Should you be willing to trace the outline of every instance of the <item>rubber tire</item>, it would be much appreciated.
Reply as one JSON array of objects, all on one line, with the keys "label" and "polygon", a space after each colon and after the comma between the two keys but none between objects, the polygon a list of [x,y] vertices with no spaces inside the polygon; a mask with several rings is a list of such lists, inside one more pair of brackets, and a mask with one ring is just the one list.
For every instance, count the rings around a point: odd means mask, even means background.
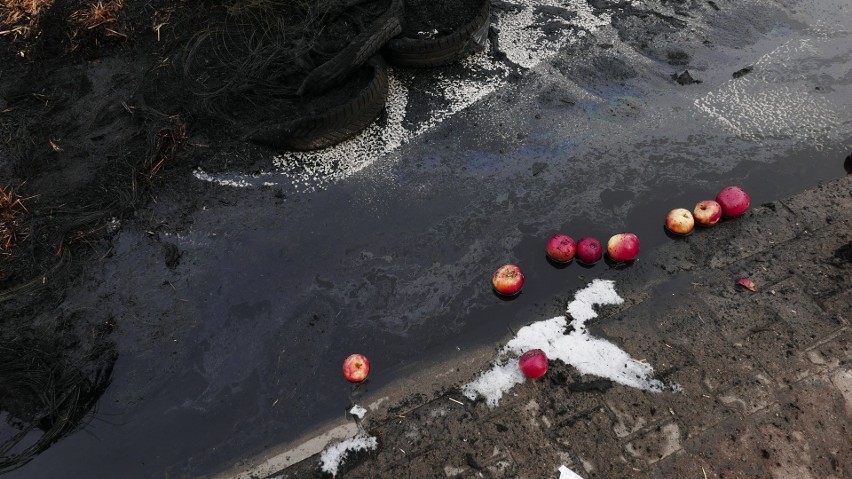
[{"label": "rubber tire", "polygon": [[322,111],[257,132],[249,136],[250,141],[280,149],[301,150],[314,150],[329,147],[355,136],[371,124],[385,107],[388,91],[388,77],[387,66],[381,55],[374,55],[364,67],[372,69],[372,77],[369,82],[354,98],[334,108]]},{"label": "rubber tire", "polygon": [[490,23],[490,12],[491,4],[490,0],[482,0],[482,4],[478,13],[472,20],[460,28],[446,35],[430,39],[418,39],[403,37],[396,37],[387,42],[382,52],[387,62],[395,66],[421,68],[435,67],[450,64],[465,56],[472,35]]},{"label": "rubber tire", "polygon": [[401,18],[403,9],[401,0],[392,0],[388,9],[370,25],[370,28],[362,32],[346,47],[331,59],[313,70],[303,81],[297,93],[299,95],[312,94],[317,95],[325,92],[337,85],[341,84],[350,74],[378,53],[387,42],[402,31]]}]

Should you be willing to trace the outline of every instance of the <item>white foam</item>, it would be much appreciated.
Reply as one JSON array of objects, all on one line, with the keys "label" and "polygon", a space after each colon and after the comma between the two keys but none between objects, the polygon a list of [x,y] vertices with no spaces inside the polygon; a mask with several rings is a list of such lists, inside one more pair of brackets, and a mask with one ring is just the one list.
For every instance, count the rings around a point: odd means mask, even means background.
[{"label": "white foam", "polygon": [[375,450],[378,446],[377,437],[368,436],[364,433],[360,433],[354,437],[334,444],[327,447],[322,452],[320,456],[320,467],[323,472],[336,476],[338,472],[339,467],[343,464],[348,453],[360,451]]},{"label": "white foam", "polygon": [[597,279],[575,294],[575,299],[568,305],[568,312],[572,319],[571,325],[574,329],[567,334],[568,322],[566,315],[536,322],[521,329],[500,351],[491,368],[463,387],[463,392],[471,401],[481,395],[491,407],[497,406],[502,396],[516,385],[524,382],[525,378],[518,368],[517,358],[526,351],[533,349],[542,349],[550,360],[558,360],[573,366],[582,374],[603,377],[627,386],[660,393],[666,386],[660,381],[652,378],[654,371],[652,365],[632,359],[629,354],[610,342],[590,335],[585,326],[586,322],[598,316],[594,306],[622,304],[624,300],[616,293],[613,281]]},{"label": "white foam", "polygon": [[359,405],[354,405],[348,412],[354,416],[356,416],[360,419],[364,419],[363,418],[367,412],[367,410],[361,406]]},{"label": "white foam", "polygon": [[[194,176],[198,179],[226,186],[243,187],[288,183],[298,191],[312,191],[360,172],[378,160],[385,158],[411,140],[433,129],[446,120],[477,103],[506,84],[509,66],[483,52],[464,59],[462,65],[467,73],[462,76],[421,70],[390,70],[387,106],[387,119],[384,126],[374,123],[354,138],[323,150],[308,152],[290,152],[275,156],[272,160],[274,171],[251,175],[235,172],[214,175],[198,170]],[[499,29],[500,47],[510,61],[524,68],[531,69],[551,58],[565,45],[571,44],[588,32],[597,31],[601,26],[610,24],[609,14],[595,16],[586,0],[519,0],[514,2],[520,8],[516,11],[495,10],[495,24]],[[404,121],[411,98],[417,94],[436,95],[442,98],[428,113],[425,120],[414,126],[406,125]],[[561,7],[575,16],[569,21],[558,17],[544,19],[535,13],[539,6]],[[412,83],[415,75],[420,76],[432,73],[434,78],[427,91],[410,92],[407,86]],[[565,23],[565,31],[549,37],[542,31],[543,19]],[[260,183],[259,176],[273,175],[282,178],[277,182],[267,181]]]},{"label": "white foam", "polygon": [[559,468],[560,475],[559,479],[583,479],[583,478],[562,464]]},{"label": "white foam", "polygon": [[[721,127],[742,138],[754,141],[790,135],[817,145],[833,132],[839,131],[842,120],[837,108],[844,108],[839,104],[832,104],[828,96],[814,93],[814,86],[807,76],[815,60],[821,60],[818,52],[831,52],[834,40],[816,36],[812,38],[801,38],[788,41],[758,59],[753,66],[753,71],[742,77],[728,80],[717,89],[694,101],[695,109]],[[852,71],[847,65],[845,75]],[[844,57],[838,54],[837,60]]]}]

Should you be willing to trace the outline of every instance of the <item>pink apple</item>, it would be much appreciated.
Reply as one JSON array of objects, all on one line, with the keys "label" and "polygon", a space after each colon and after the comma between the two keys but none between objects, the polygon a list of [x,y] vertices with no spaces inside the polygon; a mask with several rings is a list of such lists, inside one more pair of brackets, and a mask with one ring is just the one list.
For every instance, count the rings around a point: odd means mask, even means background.
[{"label": "pink apple", "polygon": [[577,249],[575,241],[569,236],[562,234],[556,234],[550,238],[547,244],[546,250],[548,257],[554,261],[561,263],[566,263],[571,261],[574,257]]},{"label": "pink apple", "polygon": [[495,291],[502,295],[509,296],[513,296],[519,293],[524,283],[524,276],[520,268],[515,265],[510,264],[499,267],[492,276],[492,284]]},{"label": "pink apple", "polygon": [[722,213],[722,207],[718,202],[711,200],[704,200],[697,203],[693,212],[694,220],[701,225],[706,226],[711,226],[716,224],[721,219]]},{"label": "pink apple", "polygon": [[533,379],[543,376],[548,371],[548,360],[546,355],[541,349],[534,349],[526,352],[519,358],[519,366],[522,373],[527,377]]},{"label": "pink apple", "polygon": [[346,380],[353,383],[359,383],[366,379],[370,370],[370,364],[367,357],[361,354],[352,354],[346,358],[343,364],[343,374]]},{"label": "pink apple", "polygon": [[621,233],[613,236],[609,239],[607,251],[609,257],[615,261],[622,262],[630,261],[636,258],[640,249],[640,242],[637,236],[631,233]]},{"label": "pink apple", "polygon": [[597,263],[602,257],[603,251],[600,243],[596,238],[586,237],[580,240],[577,244],[577,259],[582,263],[589,265]]},{"label": "pink apple", "polygon": [[693,232],[695,223],[692,215],[689,210],[682,208],[677,208],[669,212],[667,216],[665,225],[667,229],[673,233],[681,235],[687,235]]},{"label": "pink apple", "polygon": [[736,186],[730,186],[723,189],[717,194],[716,201],[720,204],[724,215],[730,217],[740,216],[750,207],[750,196],[743,190]]}]

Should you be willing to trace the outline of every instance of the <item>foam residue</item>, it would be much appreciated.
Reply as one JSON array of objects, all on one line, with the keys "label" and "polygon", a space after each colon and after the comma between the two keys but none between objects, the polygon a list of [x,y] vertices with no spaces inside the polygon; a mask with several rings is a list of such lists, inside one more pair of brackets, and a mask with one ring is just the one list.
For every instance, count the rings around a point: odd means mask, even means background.
[{"label": "foam residue", "polygon": [[[721,127],[742,138],[754,141],[794,134],[800,139],[813,144],[839,130],[840,116],[836,110],[844,105],[832,104],[829,97],[814,90],[813,82],[808,78],[815,62],[824,61],[817,52],[831,52],[834,39],[828,39],[815,37],[791,40],[763,56],[753,65],[753,71],[745,76],[730,79],[719,88],[694,101],[697,110]],[[852,70],[847,66],[838,68],[844,70],[839,76],[848,75]],[[834,60],[839,64],[847,58],[839,54]],[[823,68],[824,72],[831,70]]]},{"label": "foam residue", "polygon": [[349,411],[350,414],[359,418],[359,419],[363,419],[363,418],[367,412],[367,410],[361,406],[359,405],[354,405]]},{"label": "foam residue", "polygon": [[340,467],[344,462],[349,452],[375,450],[378,446],[377,438],[368,435],[362,432],[352,438],[334,444],[327,447],[322,452],[320,456],[320,467],[323,472],[336,476]]},{"label": "foam residue", "polygon": [[583,479],[583,478],[562,464],[559,468],[560,475],[558,479]]},{"label": "foam residue", "polygon": [[463,388],[464,395],[472,400],[481,395],[491,407],[497,406],[503,395],[516,385],[524,382],[525,378],[517,366],[517,358],[526,351],[533,349],[542,349],[550,360],[559,360],[576,368],[580,373],[607,378],[624,385],[650,391],[659,392],[666,386],[660,381],[652,378],[654,370],[651,365],[631,358],[629,354],[610,342],[590,335],[585,327],[586,322],[597,317],[594,306],[622,304],[624,300],[616,293],[613,281],[597,279],[576,293],[574,299],[568,306],[568,313],[573,320],[571,324],[572,330],[566,334],[569,325],[566,315],[536,322],[521,329],[500,351],[491,368]]},{"label": "foam residue", "polygon": [[[551,58],[564,46],[610,22],[609,14],[595,16],[586,0],[519,0],[511,4],[517,8],[494,11],[495,26],[499,29],[500,46],[509,62],[489,56],[485,51],[462,60],[465,75],[454,75],[440,69],[430,70],[390,70],[386,120],[374,123],[354,138],[323,150],[307,152],[289,152],[273,157],[273,170],[256,175],[234,172],[215,175],[197,169],[194,176],[198,179],[226,186],[243,187],[289,183],[297,191],[312,191],[355,174],[379,160],[387,157],[405,143],[433,129],[445,120],[470,107],[506,84],[506,78],[515,65],[528,70]],[[406,125],[404,121],[410,102],[416,102],[424,96],[438,96],[443,99],[431,107],[426,120],[416,125]],[[413,91],[406,86],[411,84],[415,76],[433,75],[429,91]],[[561,22],[565,29],[557,34],[545,34],[544,25],[552,26],[554,22]],[[549,12],[541,7],[550,7]]]},{"label": "foam residue", "polygon": [[[589,32],[595,32],[602,26],[610,24],[610,16],[605,14],[598,17],[593,14],[592,8],[586,0],[519,0],[510,2],[519,9],[507,11],[497,11],[497,25],[499,29],[500,47],[511,61],[525,68],[532,69],[540,63],[553,57],[564,44],[568,44]],[[573,36],[567,36],[563,33],[548,36],[544,34],[543,27],[549,22],[541,21],[542,17],[551,22],[561,22],[566,28],[575,27],[580,31]],[[567,18],[542,14],[542,7],[563,9]]]}]

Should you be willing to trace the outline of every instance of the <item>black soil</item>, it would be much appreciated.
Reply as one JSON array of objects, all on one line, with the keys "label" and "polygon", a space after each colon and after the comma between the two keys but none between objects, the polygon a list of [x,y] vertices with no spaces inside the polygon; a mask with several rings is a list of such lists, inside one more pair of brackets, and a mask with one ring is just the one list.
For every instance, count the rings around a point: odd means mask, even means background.
[{"label": "black soil", "polygon": [[403,22],[403,36],[414,38],[429,38],[448,34],[473,20],[482,7],[483,2],[479,0],[439,0],[435,1],[423,0],[406,0],[405,5],[405,12]]}]

